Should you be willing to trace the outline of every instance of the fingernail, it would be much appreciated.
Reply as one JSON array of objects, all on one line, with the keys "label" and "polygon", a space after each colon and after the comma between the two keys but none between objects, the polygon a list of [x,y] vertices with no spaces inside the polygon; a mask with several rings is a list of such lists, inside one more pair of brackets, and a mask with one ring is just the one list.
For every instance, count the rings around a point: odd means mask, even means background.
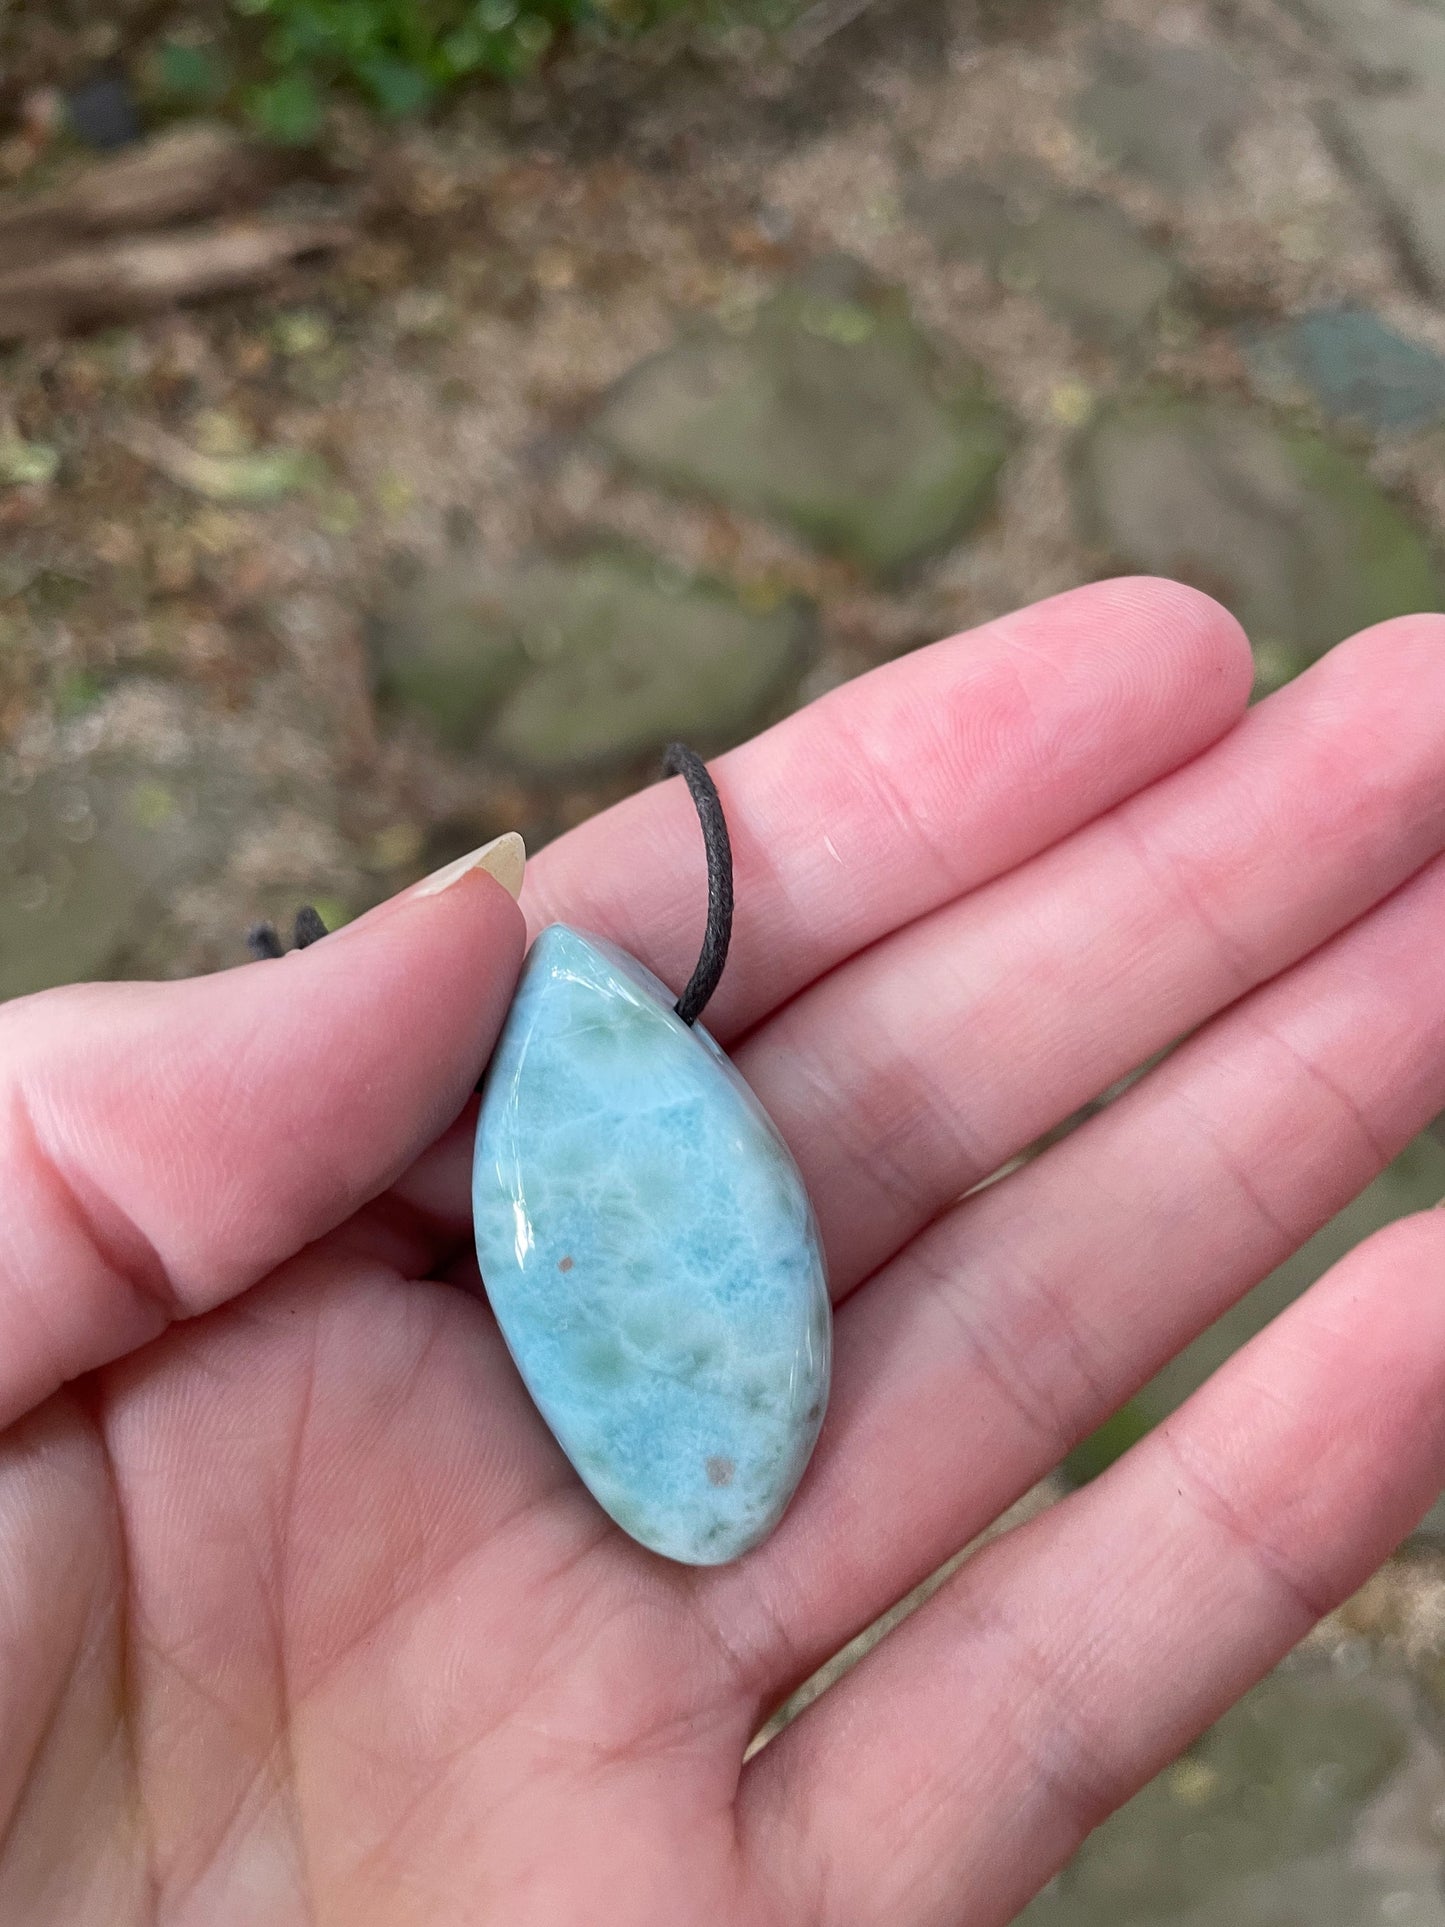
[{"label": "fingernail", "polygon": [[507,832],[443,867],[413,887],[412,896],[435,896],[450,888],[474,870],[483,869],[502,884],[514,898],[519,898],[524,876],[526,853],[523,838],[517,832]]}]

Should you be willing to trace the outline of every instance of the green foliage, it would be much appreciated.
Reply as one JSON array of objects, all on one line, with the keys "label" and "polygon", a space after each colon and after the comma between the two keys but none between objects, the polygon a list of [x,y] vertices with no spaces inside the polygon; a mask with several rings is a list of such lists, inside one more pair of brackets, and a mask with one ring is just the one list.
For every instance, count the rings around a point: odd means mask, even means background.
[{"label": "green foliage", "polygon": [[153,82],[162,98],[181,108],[194,109],[214,107],[224,99],[231,87],[231,75],[225,60],[211,47],[178,40],[161,42],[153,61]]},{"label": "green foliage", "polygon": [[321,94],[309,74],[296,68],[250,90],[247,96],[247,108],[260,131],[276,142],[287,145],[302,145],[313,139],[319,130],[323,112]]},{"label": "green foliage", "polygon": [[473,76],[515,80],[533,70],[559,32],[588,24],[641,24],[654,4],[633,18],[589,0],[231,0],[236,10],[265,23],[264,54],[271,76],[250,90],[246,104],[262,130],[279,141],[304,143],[319,127],[327,88],[340,84],[355,87],[381,114],[396,119],[421,113],[456,83]]},{"label": "green foliage", "polygon": [[634,34],[672,16],[687,15],[702,35],[726,35],[741,27],[769,36],[787,24],[807,0],[222,0],[223,12],[197,7],[194,18],[172,20],[173,31],[147,49],[143,70],[147,96],[166,112],[184,113],[240,110],[267,138],[283,144],[306,145],[320,134],[329,100],[347,91],[386,118],[397,120],[423,115],[454,88],[471,78],[508,82],[533,73],[550,48],[565,36],[616,37]]}]

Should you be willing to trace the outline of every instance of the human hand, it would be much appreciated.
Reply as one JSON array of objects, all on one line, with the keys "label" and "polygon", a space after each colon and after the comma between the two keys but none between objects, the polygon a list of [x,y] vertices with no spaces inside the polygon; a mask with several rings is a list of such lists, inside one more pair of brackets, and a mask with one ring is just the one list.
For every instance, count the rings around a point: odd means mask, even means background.
[{"label": "human hand", "polygon": [[[1164,1361],[1357,1191],[1445,1103],[1445,621],[1409,617],[1356,638],[1245,716],[1252,666],[1237,625],[1192,591],[1134,580],[1090,587],[903,659],[828,696],[715,765],[733,833],[740,910],[731,964],[708,1019],[793,1146],[820,1214],[838,1303],[833,1403],[813,1465],[775,1537],[731,1568],[673,1567],[625,1540],[580,1486],[522,1393],[467,1260],[471,1090],[502,1018],[523,947],[523,919],[501,886],[477,871],[440,894],[402,896],[301,954],[178,985],[60,989],[0,1010],[0,1734],[0,1919],[8,1927],[503,1924],[507,1927],[916,1927],[1006,1922],[1104,1814],[1164,1763],[1372,1570],[1445,1484],[1445,1214],[1412,1219],[1368,1241],[1104,1477],[968,1560],[923,1609],[746,1766],[747,1740],[787,1691],[1034,1483]],[[632,798],[540,854],[523,897],[534,927],[556,916],[618,939],[674,983],[686,977],[702,911],[697,819],[678,781]],[[992,1187],[961,1195],[1154,1052],[1190,1040],[1103,1113]]]}]

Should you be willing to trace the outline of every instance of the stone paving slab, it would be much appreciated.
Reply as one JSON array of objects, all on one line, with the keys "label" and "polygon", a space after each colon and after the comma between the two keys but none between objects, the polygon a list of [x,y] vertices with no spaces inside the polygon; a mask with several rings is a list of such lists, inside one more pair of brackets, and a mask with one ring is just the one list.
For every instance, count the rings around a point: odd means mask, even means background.
[{"label": "stone paving slab", "polygon": [[745,514],[779,519],[822,550],[838,552],[873,574],[891,575],[963,535],[987,510],[1012,438],[1008,416],[987,394],[976,367],[945,364],[893,294],[871,290],[847,263],[826,265],[812,280],[784,286],[754,315],[735,323],[736,331],[702,329],[633,370],[605,402],[595,430],[602,444],[652,483],[704,495]]},{"label": "stone paving slab", "polygon": [[1445,357],[1399,334],[1366,310],[1340,308],[1318,310],[1277,326],[1246,328],[1240,336],[1252,369],[1264,392],[1287,401],[1301,395],[1315,402],[1327,417],[1383,434],[1417,431],[1445,418]]},{"label": "stone paving slab", "polygon": [[679,737],[716,747],[746,734],[793,690],[811,649],[811,620],[805,605],[770,593],[754,594],[750,606],[719,582],[695,579],[657,557],[601,548],[565,558],[536,557],[506,568],[476,558],[453,562],[402,594],[377,625],[376,650],[381,683],[455,745],[487,749],[532,772],[556,774],[639,760]]},{"label": "stone paving slab", "polygon": [[1101,413],[1082,439],[1076,455],[1078,513],[1104,550],[1123,567],[1185,579],[1220,598],[1237,615],[1254,641],[1266,683],[1282,681],[1349,634],[1386,617],[1441,607],[1443,586],[1430,543],[1353,454],[1305,431],[1286,429],[1233,402],[1161,396],[1122,403]]},{"label": "stone paving slab", "polygon": [[1341,1927],[1402,1923],[1407,1927],[1445,1927],[1442,1856],[1445,1852],[1445,1753],[1408,1670],[1382,1661],[1370,1667],[1359,1650],[1340,1659],[1312,1654],[1297,1657],[1261,1684],[1182,1758],[1093,1834],[1065,1873],[1020,1918],[1021,1927]]},{"label": "stone paving slab", "polygon": [[1388,85],[1445,87],[1445,12],[1431,0],[1288,0],[1294,11],[1344,54],[1363,76],[1375,84]]},{"label": "stone paving slab", "polygon": [[1123,346],[1154,326],[1167,302],[1179,294],[1184,277],[1170,256],[1143,236],[1122,209],[1104,198],[1070,193],[1022,168],[1005,187],[972,172],[912,182],[907,198],[908,210],[947,258],[983,257],[1005,287],[1032,294],[1075,326],[1085,338]]},{"label": "stone paving slab", "polygon": [[1364,95],[1339,102],[1330,116],[1346,149],[1376,187],[1415,276],[1436,297],[1445,292],[1445,196],[1440,191],[1445,172],[1445,92],[1444,88],[1380,96]]},{"label": "stone paving slab", "polygon": [[1100,35],[1095,58],[1096,76],[1080,95],[1076,110],[1078,124],[1105,161],[1136,173],[1172,195],[1189,196],[1220,186],[1226,178],[1230,148],[1259,102],[1245,69],[1228,54],[1209,46],[1182,44],[1117,27]]},{"label": "stone paving slab", "polygon": [[[20,787],[0,788],[0,1000],[57,984],[106,977],[122,966],[129,951],[145,948],[147,931],[169,897],[215,868],[239,824],[254,816],[258,800],[254,784],[200,764],[159,770],[138,758],[110,756],[81,762]],[[242,917],[237,913],[236,955],[241,958]]]}]

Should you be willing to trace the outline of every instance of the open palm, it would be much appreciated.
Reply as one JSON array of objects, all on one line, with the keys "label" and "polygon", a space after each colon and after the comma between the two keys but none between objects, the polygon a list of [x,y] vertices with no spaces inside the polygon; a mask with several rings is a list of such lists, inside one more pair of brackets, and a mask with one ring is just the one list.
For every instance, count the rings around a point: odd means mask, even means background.
[{"label": "open palm", "polygon": [[[1004,1509],[1172,1354],[1362,1187],[1445,1101],[1445,620],[1405,618],[1356,639],[1246,715],[1250,656],[1232,619],[1190,590],[1134,580],[1085,589],[904,659],[836,692],[715,765],[736,845],[739,918],[731,965],[709,1017],[796,1152],[819,1212],[838,1302],[834,1401],[814,1463],[776,1536],[735,1567],[673,1567],[624,1540],[579,1485],[523,1395],[467,1259],[470,1093],[503,1015],[524,943],[523,917],[489,876],[397,899],[304,953],[182,985],[79,987],[11,1004],[0,1026],[0,1917],[8,1926],[505,1923],[505,1927],[904,1927],[1004,1923],[1098,1821],[1247,1687],[1407,1532],[1445,1477],[1445,1215],[1403,1222],[1356,1252],[1108,1475],[976,1556],[836,1689],[745,1765],[748,1738],[789,1688]],[[701,917],[701,852],[689,799],[676,781],[631,799],[542,853],[523,896],[534,927],[557,917],[618,939],[673,983],[688,975]],[[1108,1109],[997,1184],[963,1194],[1124,1074],[1182,1036],[1189,1040]]]}]

